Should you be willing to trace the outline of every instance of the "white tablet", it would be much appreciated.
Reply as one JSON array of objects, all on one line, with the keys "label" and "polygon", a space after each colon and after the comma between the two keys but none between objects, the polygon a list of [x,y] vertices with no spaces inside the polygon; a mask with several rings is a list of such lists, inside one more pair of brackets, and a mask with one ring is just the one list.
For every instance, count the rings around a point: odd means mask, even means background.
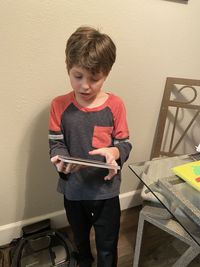
[{"label": "white tablet", "polygon": [[110,164],[103,162],[95,160],[79,158],[73,157],[63,156],[59,155],[58,158],[62,161],[67,163],[71,163],[76,164],[88,166],[101,168],[112,169],[120,170],[120,166],[118,165]]}]

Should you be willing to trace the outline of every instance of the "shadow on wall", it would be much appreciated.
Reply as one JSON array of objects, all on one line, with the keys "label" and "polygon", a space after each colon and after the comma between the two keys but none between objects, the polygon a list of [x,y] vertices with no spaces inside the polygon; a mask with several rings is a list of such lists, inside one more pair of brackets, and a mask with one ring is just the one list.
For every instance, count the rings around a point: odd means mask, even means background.
[{"label": "shadow on wall", "polygon": [[24,166],[26,169],[24,180],[25,185],[24,188],[24,208],[23,219],[31,218],[37,216],[43,215],[63,209],[62,196],[56,191],[57,183],[57,176],[56,172],[54,168],[50,162],[49,156],[48,141],[48,126],[49,108],[47,107],[39,113],[38,113],[29,126],[26,133],[21,146],[27,146],[25,151],[27,151],[27,166]]},{"label": "shadow on wall", "polygon": [[166,1],[178,3],[184,4],[188,4],[188,0],[163,0]]}]

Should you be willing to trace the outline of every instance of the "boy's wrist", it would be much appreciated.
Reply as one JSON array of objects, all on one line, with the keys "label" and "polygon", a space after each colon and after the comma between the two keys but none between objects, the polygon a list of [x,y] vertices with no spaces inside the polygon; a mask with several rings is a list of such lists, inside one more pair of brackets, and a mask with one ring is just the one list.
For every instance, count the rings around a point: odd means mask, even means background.
[{"label": "boy's wrist", "polygon": [[118,148],[116,147],[112,147],[112,152],[115,159],[116,160],[118,160],[120,157],[120,152]]}]

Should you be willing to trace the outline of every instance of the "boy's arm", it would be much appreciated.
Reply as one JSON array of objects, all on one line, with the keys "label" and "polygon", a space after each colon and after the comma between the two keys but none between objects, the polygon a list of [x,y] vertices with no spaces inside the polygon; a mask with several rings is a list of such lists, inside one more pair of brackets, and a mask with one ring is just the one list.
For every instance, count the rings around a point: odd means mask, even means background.
[{"label": "boy's arm", "polygon": [[129,156],[130,152],[132,148],[132,146],[128,139],[125,140],[127,141],[121,141],[116,144],[115,145],[115,149],[116,147],[119,151],[119,155],[120,155],[119,159],[117,159],[117,163],[122,167],[123,165],[127,160]]},{"label": "boy's arm", "polygon": [[63,95],[65,96],[61,96],[57,97],[52,101],[50,109],[49,122],[48,128],[49,130],[49,149],[50,156],[51,158],[58,155],[69,156],[69,153],[64,138],[64,132],[62,128],[61,122],[61,118],[63,113],[69,104],[68,95]]},{"label": "boy's arm", "polygon": [[58,155],[69,156],[69,153],[64,141],[64,137],[61,131],[55,131],[49,130],[49,150],[50,158],[54,157]]},{"label": "boy's arm", "polygon": [[51,160],[52,163],[56,166],[57,170],[58,171],[61,178],[65,172],[66,167],[63,162],[62,162],[58,159],[58,155],[69,156],[69,154],[68,150],[64,141],[64,136],[60,125],[61,117],[60,119],[61,115],[56,109],[54,101],[53,101],[51,105],[49,121],[49,152]]},{"label": "boy's arm", "polygon": [[68,150],[67,149],[64,143],[63,137],[62,139],[55,139],[58,138],[60,135],[60,138],[61,138],[62,134],[58,135],[57,133],[55,136],[55,132],[53,136],[51,133],[51,131],[49,131],[49,152],[51,160],[51,161],[55,166],[61,178],[65,178],[63,177],[63,173],[66,174],[66,164],[60,160],[59,161],[58,155],[69,156]]},{"label": "boy's arm", "polygon": [[113,112],[114,120],[114,130],[113,134],[114,142],[114,147],[116,147],[119,151],[119,159],[117,159],[117,163],[122,167],[123,165],[127,160],[129,156],[132,146],[129,140],[129,131],[126,116],[126,111],[125,106],[123,102],[120,98],[115,98],[115,103],[112,108]]}]

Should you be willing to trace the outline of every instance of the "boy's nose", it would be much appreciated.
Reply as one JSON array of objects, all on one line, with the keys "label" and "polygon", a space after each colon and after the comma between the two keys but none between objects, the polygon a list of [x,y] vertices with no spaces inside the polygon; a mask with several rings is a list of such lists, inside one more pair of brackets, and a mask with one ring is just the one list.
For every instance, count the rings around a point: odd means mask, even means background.
[{"label": "boy's nose", "polygon": [[87,81],[83,81],[82,86],[82,88],[86,90],[89,89],[89,83]]}]

